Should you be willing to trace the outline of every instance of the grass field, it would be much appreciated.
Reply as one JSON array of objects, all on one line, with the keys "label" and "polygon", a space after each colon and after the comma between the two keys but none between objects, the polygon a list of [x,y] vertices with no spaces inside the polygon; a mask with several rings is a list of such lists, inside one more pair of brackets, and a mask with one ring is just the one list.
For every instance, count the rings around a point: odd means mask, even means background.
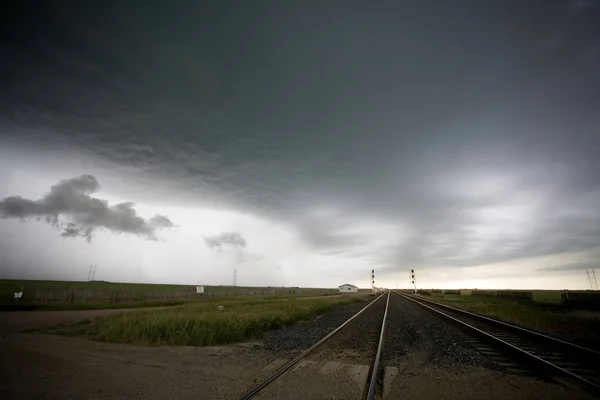
[{"label": "grass field", "polygon": [[[308,296],[337,293],[337,289],[323,289],[279,287],[204,286],[204,295],[196,295],[196,286],[186,285],[153,284],[133,283],[118,283],[98,281],[86,282],[17,280],[0,280],[0,309],[6,310],[15,309],[42,309],[46,310],[73,309],[122,308],[169,305],[176,305],[191,301],[198,301],[213,297],[262,296],[285,295]],[[18,300],[14,299],[14,292],[23,292],[23,298]]]},{"label": "grass field", "polygon": [[445,296],[431,295],[431,299],[462,309],[472,312],[485,315],[541,332],[563,337],[595,347],[599,347],[600,339],[600,313],[592,311],[563,309],[560,305],[560,291],[546,291],[538,290],[533,293],[534,301],[523,301],[508,299],[491,298],[468,295],[464,293],[460,296],[443,295]]},{"label": "grass field", "polygon": [[[192,303],[161,310],[144,310],[99,318],[78,324],[73,328],[75,333],[84,335],[95,340],[143,345],[178,345],[201,346],[214,345],[235,342],[258,337],[268,331],[325,313],[334,307],[365,300],[367,295],[306,297],[236,298],[212,300],[201,303]],[[224,305],[224,311],[217,311],[217,305]]]}]

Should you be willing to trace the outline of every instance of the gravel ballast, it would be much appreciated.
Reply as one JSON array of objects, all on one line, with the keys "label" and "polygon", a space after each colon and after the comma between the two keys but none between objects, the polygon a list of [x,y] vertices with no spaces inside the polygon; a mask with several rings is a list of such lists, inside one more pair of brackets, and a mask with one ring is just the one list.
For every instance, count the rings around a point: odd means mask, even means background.
[{"label": "gravel ballast", "polygon": [[[390,298],[385,343],[382,360],[384,365],[397,365],[407,357],[420,359],[424,362],[440,365],[455,365],[478,366],[494,370],[503,369],[464,340],[462,333],[446,322],[426,311],[417,305],[393,293]],[[373,295],[368,301],[349,304],[338,308],[313,320],[286,327],[269,333],[263,342],[263,348],[273,352],[280,352],[282,356],[287,357],[310,347],[354,315],[377,297]]]},{"label": "gravel ballast", "polygon": [[446,366],[464,365],[469,366],[478,366],[494,370],[501,370],[502,368],[489,358],[481,353],[471,345],[465,341],[464,335],[447,322],[409,301],[401,298],[398,294],[391,294],[383,356],[384,365],[397,365],[406,357],[419,358],[420,362]]},{"label": "gravel ballast", "polygon": [[285,327],[276,331],[270,332],[263,341],[263,345],[265,349],[275,352],[284,351],[301,351],[307,349],[346,321],[366,306],[377,297],[371,295],[367,301],[353,303],[336,308],[330,312],[310,321],[305,321],[295,325]]}]

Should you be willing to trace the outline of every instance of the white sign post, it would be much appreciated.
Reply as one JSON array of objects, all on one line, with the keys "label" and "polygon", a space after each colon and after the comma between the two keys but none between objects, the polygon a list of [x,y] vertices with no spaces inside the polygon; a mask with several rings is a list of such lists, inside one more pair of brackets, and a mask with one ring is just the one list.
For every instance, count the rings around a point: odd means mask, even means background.
[{"label": "white sign post", "polygon": [[199,294],[203,294],[204,292],[204,286],[196,286],[196,293]]}]

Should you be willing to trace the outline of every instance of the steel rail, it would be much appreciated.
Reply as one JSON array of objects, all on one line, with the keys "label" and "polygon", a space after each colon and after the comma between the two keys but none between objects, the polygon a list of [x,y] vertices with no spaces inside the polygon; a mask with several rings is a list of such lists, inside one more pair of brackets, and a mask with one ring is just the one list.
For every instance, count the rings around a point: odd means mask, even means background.
[{"label": "steel rail", "polygon": [[514,325],[479,314],[478,314],[440,303],[431,299],[419,298],[419,301],[427,302],[435,305],[477,318],[493,324],[531,336],[537,339],[541,339],[551,343],[571,348],[574,350],[580,351],[596,357],[600,357],[600,351],[598,351],[553,337],[537,332],[518,326]]},{"label": "steel rail", "polygon": [[276,371],[268,377],[245,394],[238,399],[241,400],[246,400],[250,399],[255,395],[290,369],[314,350],[333,336],[367,309],[385,295],[385,293],[383,293],[338,327],[302,353]]},{"label": "steel rail", "polygon": [[465,322],[460,320],[404,294],[396,292],[397,294],[406,299],[430,310],[463,326],[478,333],[479,334],[494,342],[499,343],[516,353],[531,361],[533,361],[544,368],[544,369],[553,371],[573,379],[578,383],[597,394],[600,393],[600,386],[593,382],[546,360],[518,347],[495,336],[477,328]]},{"label": "steel rail", "polygon": [[390,296],[391,292],[388,292],[386,303],[386,307],[384,313],[381,329],[379,342],[375,360],[373,364],[371,378],[368,391],[367,400],[374,400],[375,392],[377,384],[377,378],[381,356],[382,351],[384,344],[384,338],[385,334],[386,322],[388,312]]}]

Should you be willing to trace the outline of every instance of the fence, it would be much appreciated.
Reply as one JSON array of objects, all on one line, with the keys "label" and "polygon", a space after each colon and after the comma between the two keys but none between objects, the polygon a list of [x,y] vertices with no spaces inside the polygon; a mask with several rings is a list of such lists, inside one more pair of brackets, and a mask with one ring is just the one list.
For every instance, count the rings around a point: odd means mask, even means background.
[{"label": "fence", "polygon": [[584,309],[600,311],[600,293],[596,292],[587,293],[577,292],[569,292],[561,294],[561,305],[564,307],[576,309]]},{"label": "fence", "polygon": [[446,295],[461,295],[461,290],[441,289],[431,289],[430,292],[431,294]]},{"label": "fence", "polygon": [[520,291],[498,290],[473,290],[471,294],[472,296],[487,297],[501,298],[505,299],[526,300],[533,300],[533,292],[529,291]]},{"label": "fence", "polygon": [[[257,288],[253,290],[223,290],[207,291],[202,294],[198,294],[195,287],[156,291],[140,290],[129,288],[110,287],[106,288],[89,288],[78,286],[57,286],[53,287],[44,286],[40,287],[27,287],[18,302],[34,304],[105,304],[143,302],[178,301],[201,300],[199,299],[251,296],[272,296],[296,294],[302,291],[310,294],[311,290],[295,288]],[[319,293],[327,290],[314,290]]]},{"label": "fence", "polygon": [[445,290],[444,289],[443,294],[450,295],[456,295],[460,296],[461,294],[461,290]]}]

